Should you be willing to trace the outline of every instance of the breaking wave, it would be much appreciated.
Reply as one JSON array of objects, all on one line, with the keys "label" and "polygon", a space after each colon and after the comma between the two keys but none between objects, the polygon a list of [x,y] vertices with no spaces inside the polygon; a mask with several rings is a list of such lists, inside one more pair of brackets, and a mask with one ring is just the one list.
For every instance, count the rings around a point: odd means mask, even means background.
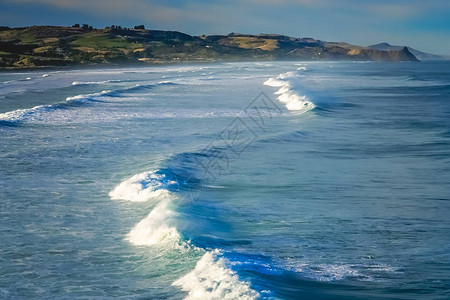
[{"label": "breaking wave", "polygon": [[172,285],[181,287],[185,291],[189,293],[185,299],[258,299],[259,293],[252,289],[247,281],[241,281],[235,272],[229,267],[230,263],[226,258],[222,257],[220,251],[216,250],[206,252],[197,263],[194,270],[175,281]]},{"label": "breaking wave", "polygon": [[79,85],[98,85],[111,83],[115,83],[128,82],[125,80],[105,80],[101,81],[91,81],[87,82],[81,81],[74,81],[73,80],[72,85],[76,86]]},{"label": "breaking wave", "polygon": [[164,174],[157,174],[153,171],[149,172],[145,172],[135,175],[116,186],[109,194],[110,198],[116,200],[125,200],[135,202],[142,202],[157,198],[169,194],[167,189],[169,185],[176,184],[175,180],[167,179]]},{"label": "breaking wave", "polygon": [[175,249],[180,249],[202,254],[194,269],[173,282],[173,286],[177,286],[187,293],[186,299],[255,299],[260,295],[251,288],[249,282],[241,281],[235,271],[231,269],[232,263],[224,257],[219,249],[203,249],[194,245],[190,240],[186,240],[178,228],[180,214],[177,210],[184,197],[195,197],[191,192],[199,182],[193,174],[197,158],[202,157],[202,153],[193,153],[182,153],[174,156],[168,163],[166,167],[153,171],[139,173],[121,182],[109,193],[110,199],[137,202],[152,201],[155,205],[149,214],[135,225],[125,237],[127,241],[136,246],[142,246],[155,247],[160,250],[169,252]]},{"label": "breaking wave", "polygon": [[293,111],[297,111],[303,113],[315,108],[314,103],[305,95],[301,95],[299,92],[299,79],[296,73],[292,72],[286,72],[288,73],[281,74],[275,78],[270,78],[263,83],[268,86],[280,88],[273,94],[280,95],[276,98],[285,105],[287,109]]},{"label": "breaking wave", "polygon": [[13,111],[2,113],[0,115],[0,120],[1,122],[6,124],[11,123],[15,123],[20,122],[30,117],[35,114],[45,113],[54,110],[58,108],[56,105],[40,105],[27,109],[18,109]]},{"label": "breaking wave", "polygon": [[41,105],[30,108],[22,109],[18,109],[10,112],[0,113],[0,124],[10,125],[12,123],[18,123],[26,120],[34,116],[41,115],[59,109],[65,109],[84,104],[95,102],[104,102],[106,97],[120,97],[122,94],[154,88],[154,85],[142,85],[136,84],[136,85],[113,90],[105,90],[97,93],[85,94],[81,94],[74,96],[67,97],[65,102],[62,102],[50,105]]},{"label": "breaking wave", "polygon": [[82,94],[66,98],[66,102],[63,102],[50,105],[39,105],[31,108],[23,109],[18,109],[13,111],[2,113],[0,115],[0,120],[4,123],[16,123],[24,121],[32,117],[37,115],[41,115],[60,109],[64,109],[68,108],[85,103],[90,102],[102,102],[101,97],[108,96],[112,96],[112,91],[103,91],[99,93],[87,94]]},{"label": "breaking wave", "polygon": [[176,213],[168,207],[171,205],[170,196],[167,196],[150,212],[148,216],[135,225],[133,229],[128,234],[126,239],[131,243],[138,246],[149,246],[164,243],[169,243],[173,245],[184,245],[180,234],[173,223]]}]

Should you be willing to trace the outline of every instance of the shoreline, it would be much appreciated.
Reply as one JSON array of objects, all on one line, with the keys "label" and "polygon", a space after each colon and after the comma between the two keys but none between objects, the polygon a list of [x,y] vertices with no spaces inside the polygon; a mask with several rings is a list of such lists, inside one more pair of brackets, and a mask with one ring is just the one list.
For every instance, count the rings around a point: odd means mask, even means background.
[{"label": "shoreline", "polygon": [[[83,70],[108,68],[113,69],[137,67],[135,68],[157,67],[183,65],[207,65],[225,63],[250,63],[254,62],[265,63],[287,62],[304,63],[315,63],[328,62],[332,63],[343,62],[351,62],[358,63],[362,62],[371,63],[420,63],[424,61],[391,61],[357,60],[347,60],[343,59],[339,60],[310,60],[300,59],[298,60],[292,59],[254,60],[242,59],[235,60],[206,60],[202,61],[198,60],[184,61],[171,62],[139,63],[126,63],[120,64],[114,63],[92,64],[76,64],[64,66],[50,66],[16,67],[0,67],[0,73],[9,72],[32,71],[36,71],[47,70],[51,71],[70,70],[74,70],[78,69]],[[448,60],[432,60],[434,61],[425,61],[434,63],[445,62]]]}]

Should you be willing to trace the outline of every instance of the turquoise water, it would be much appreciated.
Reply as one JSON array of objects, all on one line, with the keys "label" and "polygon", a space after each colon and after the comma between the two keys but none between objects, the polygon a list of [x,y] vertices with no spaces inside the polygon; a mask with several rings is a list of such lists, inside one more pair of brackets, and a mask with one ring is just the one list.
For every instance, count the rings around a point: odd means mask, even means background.
[{"label": "turquoise water", "polygon": [[450,292],[450,62],[394,63],[310,62],[267,62],[153,67],[15,72],[0,72],[0,299],[72,299],[76,298],[179,299],[449,299]]}]

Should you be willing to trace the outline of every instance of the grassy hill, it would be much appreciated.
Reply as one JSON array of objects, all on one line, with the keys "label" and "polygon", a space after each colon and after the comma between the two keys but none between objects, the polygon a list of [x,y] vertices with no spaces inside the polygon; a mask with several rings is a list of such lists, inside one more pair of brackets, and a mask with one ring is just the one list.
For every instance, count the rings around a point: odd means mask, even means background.
[{"label": "grassy hill", "polygon": [[174,31],[147,30],[142,28],[136,29],[131,29],[116,27],[108,27],[104,29],[96,29],[86,26],[82,27],[32,26],[33,27],[16,28],[0,27],[0,68],[24,68],[100,64],[155,64],[199,61],[204,62],[219,61],[260,60],[283,60],[287,59],[308,60],[372,60],[395,61],[399,60],[416,61],[415,57],[405,48],[395,51],[387,51],[361,47],[342,43],[330,43],[308,38],[296,38],[280,35],[266,34],[254,35],[238,34],[201,36],[197,37]]}]

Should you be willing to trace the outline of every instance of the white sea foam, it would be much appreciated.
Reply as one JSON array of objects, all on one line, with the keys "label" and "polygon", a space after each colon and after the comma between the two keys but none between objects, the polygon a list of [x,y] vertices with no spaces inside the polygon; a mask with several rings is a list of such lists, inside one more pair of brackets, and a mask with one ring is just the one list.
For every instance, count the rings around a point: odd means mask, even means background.
[{"label": "white sea foam", "polygon": [[127,236],[127,240],[131,243],[138,246],[149,246],[163,243],[169,243],[173,245],[178,245],[182,244],[180,235],[175,226],[171,224],[176,213],[169,209],[170,199],[168,196],[158,204],[150,213],[146,218],[141,221],[131,230]]},{"label": "white sea foam", "polygon": [[[177,249],[188,251],[204,251],[183,240],[176,226],[177,212],[172,209],[176,204],[177,195],[171,193],[166,189],[168,185],[176,183],[167,179],[165,175],[151,171],[135,175],[119,184],[109,195],[113,199],[122,199],[136,202],[140,201],[155,200],[159,201],[148,216],[135,225],[125,238],[132,244],[138,246],[162,247],[163,251]],[[260,295],[250,287],[249,283],[240,280],[237,274],[229,267],[231,263],[221,256],[220,250],[206,252],[197,263],[195,269],[172,283],[188,293],[186,299],[255,299]]]},{"label": "white sea foam", "polygon": [[323,281],[331,281],[342,280],[349,277],[357,277],[361,278],[370,279],[366,276],[363,276],[360,272],[350,265],[330,265],[325,264],[317,266],[320,268],[314,273],[318,280]]},{"label": "white sea foam", "polygon": [[153,171],[145,172],[135,175],[128,179],[124,181],[114,188],[109,194],[110,198],[116,200],[126,200],[134,202],[142,202],[163,197],[169,193],[165,185],[170,184],[175,184],[175,181],[169,181],[164,183],[165,176],[162,174],[157,174]]},{"label": "white sea foam", "polygon": [[0,113],[0,119],[1,121],[14,122],[19,122],[24,120],[28,118],[37,113],[44,113],[52,110],[55,108],[51,105],[41,105],[26,109],[18,109],[13,111],[2,113]]},{"label": "white sea foam", "polygon": [[173,223],[173,219],[176,213],[168,207],[172,204],[172,200],[176,199],[176,195],[170,193],[166,188],[171,184],[176,184],[176,182],[171,180],[167,180],[165,174],[158,174],[153,171],[145,172],[135,175],[116,186],[109,194],[110,198],[116,200],[126,200],[134,202],[141,202],[150,200],[159,201],[155,207],[149,214],[149,215],[134,226],[127,236],[127,240],[131,243],[138,246],[148,246],[170,242],[172,247],[179,246],[187,246],[181,241],[181,237]]},{"label": "white sea foam", "polygon": [[74,81],[73,80],[72,85],[76,86],[77,85],[97,85],[111,83],[119,83],[123,81],[121,80],[105,80],[101,81],[90,81],[86,82],[80,81]]},{"label": "white sea foam", "polygon": [[163,80],[165,81],[159,81],[158,84],[161,85],[177,85],[177,83],[173,81],[167,80]]},{"label": "white sea foam", "polygon": [[100,97],[105,96],[109,96],[113,94],[113,91],[107,90],[105,90],[98,93],[86,94],[82,94],[74,96],[68,97],[66,99],[67,102],[75,101],[76,102],[85,102],[91,100],[96,100]]},{"label": "white sea foam", "polygon": [[299,90],[297,86],[298,78],[295,73],[291,72],[286,72],[288,73],[281,74],[276,78],[270,78],[264,82],[265,85],[280,88],[273,94],[280,95],[276,98],[281,102],[284,103],[287,109],[293,111],[305,112],[314,108],[316,106],[309,99],[306,95],[300,95]]},{"label": "white sea foam", "polygon": [[260,295],[250,287],[249,283],[240,280],[238,276],[233,270],[229,268],[230,263],[225,258],[221,256],[220,251],[216,250],[205,253],[202,258],[198,261],[194,270],[174,282],[173,285],[181,287],[185,291],[189,293],[185,299],[257,299]]},{"label": "white sea foam", "polygon": [[[39,105],[31,108],[23,109],[18,109],[10,112],[0,113],[0,120],[10,122],[19,122],[28,119],[33,116],[47,113],[56,110],[56,109],[64,107],[64,103],[58,103],[51,105]],[[112,95],[113,91],[102,91],[102,92],[90,94],[82,94],[66,98],[66,102],[75,103],[81,103],[95,100],[99,100],[100,97]]]},{"label": "white sea foam", "polygon": [[344,280],[348,278],[356,279],[362,281],[378,281],[377,277],[377,273],[383,273],[387,272],[392,273],[398,273],[397,269],[384,265],[363,265],[365,266],[346,264],[323,264],[313,265],[306,263],[302,264],[298,264],[287,266],[289,270],[300,273],[306,277],[318,281],[328,282]]}]

